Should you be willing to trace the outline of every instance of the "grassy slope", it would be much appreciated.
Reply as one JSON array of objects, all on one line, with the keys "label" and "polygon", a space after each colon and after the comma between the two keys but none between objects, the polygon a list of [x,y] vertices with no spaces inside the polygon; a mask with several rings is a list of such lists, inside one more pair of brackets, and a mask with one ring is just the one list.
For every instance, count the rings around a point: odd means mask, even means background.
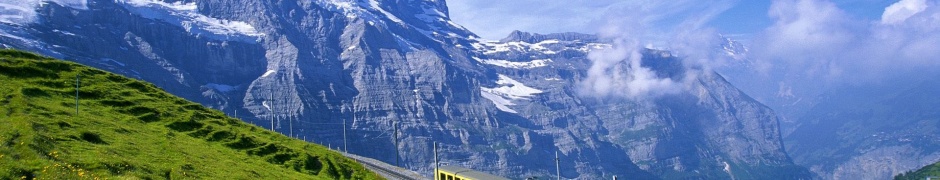
[{"label": "grassy slope", "polygon": [[[381,179],[357,163],[323,147],[290,138],[226,116],[222,113],[169,94],[150,84],[74,63],[46,58],[20,51],[0,50],[0,179],[96,179],[100,178],[135,179]],[[82,78],[80,91],[80,113],[75,117],[75,76],[80,73]]]},{"label": "grassy slope", "polygon": [[930,177],[935,177],[935,178],[932,179],[937,179],[936,177],[939,177],[940,177],[940,162],[933,164],[912,172],[907,172],[897,176],[893,179],[900,180],[922,180],[929,176]]}]

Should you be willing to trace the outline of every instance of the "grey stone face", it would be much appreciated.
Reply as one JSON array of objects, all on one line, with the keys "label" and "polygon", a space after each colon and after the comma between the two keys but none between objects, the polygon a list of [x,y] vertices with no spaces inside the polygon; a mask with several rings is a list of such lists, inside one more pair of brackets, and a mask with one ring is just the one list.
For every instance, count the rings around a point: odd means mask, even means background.
[{"label": "grey stone face", "polygon": [[[792,178],[807,177],[807,171],[792,164],[781,143],[777,117],[773,111],[742,93],[716,73],[704,71],[688,81],[688,91],[643,101],[620,98],[599,98],[584,96],[578,92],[578,85],[591,65],[587,52],[611,45],[593,35],[566,33],[545,35],[516,32],[499,42],[487,42],[449,20],[444,0],[423,0],[335,1],[200,0],[173,2],[154,1],[149,4],[136,4],[117,1],[91,1],[86,11],[54,5],[38,8],[39,20],[33,23],[0,25],[0,44],[67,59],[149,81],[175,94],[223,111],[265,128],[271,128],[288,135],[392,163],[399,157],[401,166],[430,175],[433,160],[432,143],[438,143],[442,162],[515,178],[536,176],[551,177],[555,173],[554,154],[560,151],[561,173],[564,178],[599,179],[614,175],[644,179],[696,179],[771,178],[786,175]],[[681,78],[687,69],[680,60],[661,51],[647,50],[643,62],[644,66],[654,69],[660,76]],[[344,127],[347,141],[344,146]]]}]

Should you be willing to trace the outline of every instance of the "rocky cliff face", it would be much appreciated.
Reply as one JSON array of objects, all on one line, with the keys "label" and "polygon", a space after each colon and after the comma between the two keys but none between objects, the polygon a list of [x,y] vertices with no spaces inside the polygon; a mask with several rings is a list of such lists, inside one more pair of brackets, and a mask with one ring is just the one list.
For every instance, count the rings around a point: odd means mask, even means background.
[{"label": "rocky cliff face", "polygon": [[688,91],[650,100],[615,98],[605,99],[586,97],[577,93],[577,86],[591,64],[587,52],[612,47],[609,43],[591,35],[568,33],[544,35],[516,32],[501,41],[485,41],[450,20],[443,0],[304,1],[220,0],[181,1],[140,0],[88,1],[84,9],[51,3],[37,7],[37,20],[26,22],[4,22],[0,27],[1,46],[30,50],[95,66],[149,81],[173,93],[224,111],[260,126],[274,129],[285,134],[393,163],[421,172],[430,172],[432,166],[432,142],[440,143],[442,161],[515,178],[554,175],[554,153],[560,152],[562,176],[566,178],[598,179],[614,175],[644,179],[667,178],[754,178],[807,177],[806,171],[793,165],[781,144],[777,116],[769,109],[739,91],[716,73],[702,72],[690,77],[674,76],[688,70],[679,59],[664,51],[646,50],[642,64],[664,77],[689,78]]}]

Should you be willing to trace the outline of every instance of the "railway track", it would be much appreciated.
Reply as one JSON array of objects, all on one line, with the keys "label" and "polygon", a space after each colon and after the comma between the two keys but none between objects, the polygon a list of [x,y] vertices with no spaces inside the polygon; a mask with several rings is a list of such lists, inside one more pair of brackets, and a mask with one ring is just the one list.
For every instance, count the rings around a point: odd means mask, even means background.
[{"label": "railway track", "polygon": [[408,173],[402,173],[406,170],[395,167],[387,167],[391,165],[383,165],[377,164],[382,162],[374,162],[377,160],[370,159],[355,155],[343,153],[348,157],[353,159],[372,171],[387,179],[392,180],[425,180],[426,178],[420,176],[420,175]]},{"label": "railway track", "polygon": [[372,170],[387,179],[392,180],[418,180],[405,175],[404,175],[396,171],[387,169],[369,162],[356,159],[356,161],[364,165],[368,169]]}]

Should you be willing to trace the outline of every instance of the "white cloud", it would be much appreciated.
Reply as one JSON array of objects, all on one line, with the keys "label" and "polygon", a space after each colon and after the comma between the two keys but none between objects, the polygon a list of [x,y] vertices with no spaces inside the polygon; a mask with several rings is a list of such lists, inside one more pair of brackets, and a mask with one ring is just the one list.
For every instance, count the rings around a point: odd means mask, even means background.
[{"label": "white cloud", "polygon": [[655,77],[655,72],[647,68],[640,66],[642,59],[640,39],[645,32],[651,18],[647,13],[642,12],[644,7],[635,7],[636,9],[615,14],[608,14],[607,25],[601,28],[599,35],[605,38],[617,39],[611,48],[596,50],[589,52],[588,57],[592,62],[587,75],[579,84],[581,94],[600,98],[613,97],[624,97],[634,99],[643,98],[657,92],[661,92],[660,88],[667,89],[672,84],[672,80],[660,80]]},{"label": "white cloud", "polygon": [[895,24],[900,23],[912,16],[925,10],[928,6],[926,0],[902,0],[886,8],[882,16],[881,22],[884,24]]},{"label": "white cloud", "polygon": [[[748,57],[756,63],[754,67],[760,71],[758,74],[742,73],[728,78],[748,94],[775,108],[791,108],[811,105],[818,96],[835,88],[854,87],[881,87],[887,84],[908,84],[915,83],[940,75],[940,45],[940,8],[936,7],[937,0],[929,0],[922,2],[904,0],[897,2],[884,10],[884,19],[872,19],[853,15],[832,2],[825,0],[776,0],[768,13],[774,22],[771,26],[752,36]],[[910,12],[897,14],[902,11]]]},{"label": "white cloud", "polygon": [[903,0],[886,8],[883,18],[880,22],[857,18],[848,15],[831,2],[814,0],[783,0],[774,2],[769,14],[775,19],[774,25],[766,29],[759,35],[751,46],[760,61],[775,66],[774,70],[783,70],[792,77],[798,76],[805,78],[822,79],[826,83],[878,81],[891,76],[899,76],[911,70],[940,65],[937,58],[940,53],[940,19],[940,8],[927,5],[934,3],[921,0]]},{"label": "white cloud", "polygon": [[[698,1],[632,1],[607,13],[605,20],[606,25],[597,32],[605,38],[615,39],[613,48],[593,51],[587,56],[593,63],[586,78],[581,82],[582,94],[601,97],[614,96],[636,99],[651,99],[664,95],[679,93],[686,90],[686,85],[694,80],[703,70],[708,71],[715,66],[723,66],[729,58],[719,50],[724,41],[716,30],[704,26],[711,20],[734,5],[735,1],[718,1],[710,3],[702,3]],[[679,56],[676,60],[682,61],[683,69],[679,76],[660,77],[655,70],[642,65],[643,53],[648,48],[661,48]],[[677,72],[660,72],[661,75]]]},{"label": "white cloud", "polygon": [[[716,1],[704,4],[698,1],[645,1],[641,3],[634,2],[629,6],[621,7],[606,14],[606,25],[598,31],[602,37],[615,39],[614,48],[591,51],[588,57],[593,63],[586,78],[580,84],[582,94],[599,97],[624,97],[632,99],[651,99],[664,95],[679,93],[685,90],[685,85],[695,78],[702,70],[725,64],[729,58],[719,51],[723,42],[718,32],[711,28],[705,27],[706,23],[733,5],[734,1]],[[671,77],[660,77],[654,69],[642,66],[643,53],[647,48],[659,48],[670,51],[681,57],[676,59],[682,61],[683,74]],[[659,72],[665,74],[676,72]]]},{"label": "white cloud", "polygon": [[655,71],[649,68],[641,66],[643,56],[642,53],[642,48],[637,40],[624,39],[620,39],[609,49],[596,50],[589,53],[588,58],[592,61],[592,65],[588,71],[587,77],[580,82],[581,94],[584,95],[603,98],[606,97],[623,97],[633,99],[652,99],[663,95],[676,93],[682,90],[682,85],[669,78],[658,77]]},{"label": "white cloud", "polygon": [[761,60],[775,60],[769,63],[776,64],[780,61],[785,61],[789,64],[804,66],[804,70],[811,73],[825,73],[826,64],[817,64],[816,62],[837,57],[848,48],[854,39],[851,27],[853,23],[847,17],[843,11],[830,2],[824,1],[802,0],[797,1],[787,0],[775,1],[771,7],[769,14],[776,22],[757,36],[754,46],[755,53],[762,55]]}]

